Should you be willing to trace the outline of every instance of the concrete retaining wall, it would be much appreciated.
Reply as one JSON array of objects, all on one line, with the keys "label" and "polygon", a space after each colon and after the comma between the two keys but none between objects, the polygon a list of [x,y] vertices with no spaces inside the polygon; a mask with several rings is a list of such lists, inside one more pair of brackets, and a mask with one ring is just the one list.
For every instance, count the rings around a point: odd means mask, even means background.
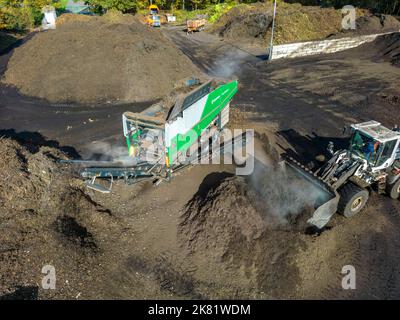
[{"label": "concrete retaining wall", "polygon": [[362,44],[373,41],[379,36],[392,33],[385,33],[370,35],[353,37],[349,37],[338,39],[318,41],[313,41],[287,44],[283,45],[278,45],[273,47],[272,60],[280,59],[285,58],[290,58],[307,56],[319,54],[324,54],[337,52],[342,51],[359,46]]}]

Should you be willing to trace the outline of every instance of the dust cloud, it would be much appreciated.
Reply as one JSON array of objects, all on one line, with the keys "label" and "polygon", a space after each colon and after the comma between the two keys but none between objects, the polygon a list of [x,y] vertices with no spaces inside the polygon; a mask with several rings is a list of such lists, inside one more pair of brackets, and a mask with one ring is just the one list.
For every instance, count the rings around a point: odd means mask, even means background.
[{"label": "dust cloud", "polygon": [[236,73],[241,69],[241,65],[248,59],[248,54],[242,51],[234,50],[224,55],[217,59],[215,63],[217,67],[213,73],[213,75],[219,78],[225,79],[229,79],[237,74]]},{"label": "dust cloud", "polygon": [[87,147],[89,154],[88,159],[99,161],[108,161],[121,162],[125,165],[132,165],[136,164],[137,160],[133,157],[129,156],[128,151],[126,146],[118,145],[114,145],[110,143],[106,142],[101,142],[99,141]]},{"label": "dust cloud", "polygon": [[296,217],[308,209],[312,210],[317,202],[327,200],[327,195],[322,191],[307,181],[297,177],[285,167],[283,163],[277,163],[268,158],[267,154],[263,154],[261,162],[258,156],[255,160],[254,173],[248,177],[249,186],[255,191],[261,201],[262,206],[261,210],[267,216],[271,216],[280,223],[285,224],[288,220]]}]

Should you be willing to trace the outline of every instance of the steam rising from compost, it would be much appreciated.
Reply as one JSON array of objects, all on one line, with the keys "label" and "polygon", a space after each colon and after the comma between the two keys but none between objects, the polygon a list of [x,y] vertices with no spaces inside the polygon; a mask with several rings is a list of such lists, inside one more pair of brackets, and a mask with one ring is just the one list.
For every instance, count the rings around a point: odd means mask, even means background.
[{"label": "steam rising from compost", "polygon": [[246,58],[248,58],[248,54],[240,51],[235,50],[224,55],[220,58],[218,58],[216,62],[217,68],[212,72],[214,76],[221,78],[229,79],[237,73],[241,68],[241,64],[244,63]]},{"label": "steam rising from compost", "polygon": [[103,142],[96,142],[94,145],[90,145],[88,149],[90,153],[89,158],[90,159],[101,161],[110,161],[121,162],[125,165],[132,165],[136,163],[136,160],[132,157],[128,155],[127,147],[118,145],[112,145],[111,143]]},{"label": "steam rising from compost", "polygon": [[266,162],[261,162],[256,159],[254,172],[249,178],[249,183],[262,200],[263,210],[267,215],[271,215],[281,223],[286,223],[289,217],[295,217],[308,208],[313,208],[316,202],[326,198],[326,194],[307,181],[301,180],[289,174],[283,167],[278,164],[272,164],[272,161]]}]

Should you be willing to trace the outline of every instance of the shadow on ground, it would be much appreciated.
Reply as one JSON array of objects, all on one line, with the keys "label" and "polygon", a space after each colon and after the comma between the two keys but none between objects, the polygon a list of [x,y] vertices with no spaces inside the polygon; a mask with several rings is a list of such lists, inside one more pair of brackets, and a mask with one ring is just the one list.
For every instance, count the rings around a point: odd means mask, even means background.
[{"label": "shadow on ground", "polygon": [[37,300],[38,298],[38,287],[36,286],[19,286],[14,292],[0,296],[0,300]]},{"label": "shadow on ground", "polygon": [[81,158],[78,152],[73,147],[69,146],[60,146],[59,142],[52,140],[47,140],[44,136],[37,132],[31,132],[27,131],[17,132],[13,129],[6,129],[4,130],[0,130],[0,138],[10,138],[16,141],[22,146],[26,147],[31,153],[35,153],[39,151],[40,147],[45,146],[53,148],[60,150],[70,157],[77,159]]},{"label": "shadow on ground", "polygon": [[329,143],[333,142],[334,146],[334,150],[345,149],[348,147],[348,137],[344,137],[340,138],[336,137],[323,137],[318,135],[314,132],[310,135],[301,135],[298,131],[291,129],[276,132],[278,136],[283,138],[290,144],[292,148],[286,148],[278,143],[278,144],[285,152],[284,156],[291,157],[301,162],[306,163],[315,162],[315,158],[320,155],[324,155],[326,159],[331,157],[327,149]]}]

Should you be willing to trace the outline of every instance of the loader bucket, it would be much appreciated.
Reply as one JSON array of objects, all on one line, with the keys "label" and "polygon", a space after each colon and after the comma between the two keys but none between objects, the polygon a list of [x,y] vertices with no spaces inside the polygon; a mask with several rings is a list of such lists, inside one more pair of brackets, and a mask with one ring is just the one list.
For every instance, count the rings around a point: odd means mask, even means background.
[{"label": "loader bucket", "polygon": [[313,189],[315,189],[315,210],[311,218],[306,221],[319,229],[321,229],[328,223],[332,216],[336,213],[339,200],[339,196],[337,192],[310,171],[295,160],[291,158],[285,161],[286,167],[294,174],[296,178],[301,179],[312,185]]}]

